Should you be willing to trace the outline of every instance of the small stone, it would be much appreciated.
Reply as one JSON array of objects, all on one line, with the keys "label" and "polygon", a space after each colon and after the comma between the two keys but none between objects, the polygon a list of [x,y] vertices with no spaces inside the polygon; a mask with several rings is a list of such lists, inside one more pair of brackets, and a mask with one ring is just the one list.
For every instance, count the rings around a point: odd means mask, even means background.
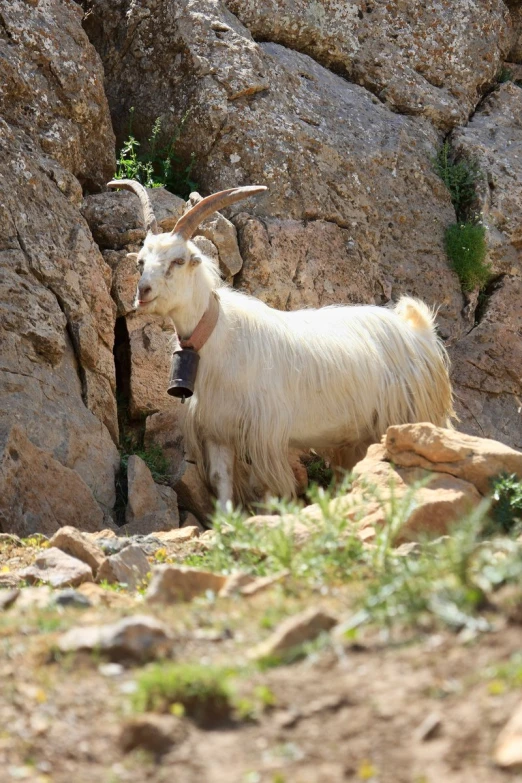
[{"label": "small stone", "polygon": [[93,580],[92,569],[86,564],[57,548],[53,547],[44,551],[39,555],[31,566],[19,572],[20,576],[30,582],[45,582],[55,588],[70,586],[76,586],[84,582]]},{"label": "small stone", "polygon": [[53,591],[48,585],[43,585],[36,587],[26,587],[22,589],[18,598],[16,606],[17,611],[23,612],[27,610],[31,610],[35,608],[44,608],[48,607],[52,599]]},{"label": "small stone", "polygon": [[167,531],[158,532],[153,535],[156,538],[164,544],[171,543],[182,543],[198,537],[199,535],[199,527],[195,526],[185,526],[181,528]]},{"label": "small stone", "polygon": [[500,733],[497,740],[494,751],[494,759],[497,765],[504,768],[514,768],[522,766],[522,703],[520,703]]},{"label": "small stone", "polygon": [[110,589],[105,589],[99,585],[92,582],[87,582],[78,587],[78,592],[87,597],[91,602],[93,606],[106,606],[114,608],[129,608],[136,605],[135,599],[127,593]]},{"label": "small stone", "polygon": [[103,530],[85,534],[90,540],[97,542],[101,539],[105,539],[116,538],[116,534],[113,530],[109,528],[102,529]]},{"label": "small stone", "polygon": [[271,587],[285,579],[291,573],[287,570],[286,570],[270,576],[256,578],[251,583],[241,587],[240,592],[241,595],[248,597],[255,595]]},{"label": "small stone", "polygon": [[208,591],[218,593],[227,581],[227,577],[209,572],[181,566],[166,565],[157,565],[153,570],[152,577],[145,599],[150,603],[167,603],[185,601],[190,601],[197,596],[204,594]]},{"label": "small stone", "polygon": [[219,597],[228,597],[241,592],[241,589],[251,585],[255,580],[255,578],[248,574],[240,572],[228,576],[225,583],[219,593]]},{"label": "small stone", "polygon": [[20,594],[20,588],[14,588],[0,591],[0,610],[6,609],[13,605]]},{"label": "small stone", "polygon": [[271,636],[251,651],[250,657],[255,659],[278,655],[305,642],[314,640],[320,633],[328,631],[338,623],[338,619],[321,609],[313,607],[293,616],[288,618],[280,624]]},{"label": "small stone", "polygon": [[95,575],[104,557],[104,555],[100,547],[92,542],[83,534],[78,530],[70,526],[60,528],[52,537],[49,543],[50,547],[56,547],[66,553],[87,564]]},{"label": "small stone", "polygon": [[146,556],[140,546],[134,544],[127,547],[120,552],[105,559],[98,570],[97,578],[98,582],[107,581],[110,583],[125,583],[130,590],[135,590],[146,577],[150,570],[150,566]]},{"label": "small stone", "polygon": [[58,639],[58,647],[61,652],[89,652],[95,649],[115,661],[130,660],[142,662],[166,656],[170,653],[172,641],[171,637],[166,626],[153,617],[137,615],[125,618],[114,624],[97,626],[77,627],[71,629]]},{"label": "small stone", "polygon": [[61,591],[53,596],[52,603],[58,606],[81,608],[87,608],[93,605],[89,598],[76,590],[72,589],[67,589]]},{"label": "small stone", "polygon": [[440,715],[434,712],[428,714],[416,730],[414,734],[415,738],[419,741],[425,741],[431,739],[437,735],[441,727],[442,723]]},{"label": "small stone", "polygon": [[137,748],[145,750],[156,755],[161,755],[166,752],[174,745],[184,740],[187,735],[187,729],[183,721],[172,715],[158,715],[151,713],[128,720],[122,728],[119,743],[123,752],[127,753]]}]

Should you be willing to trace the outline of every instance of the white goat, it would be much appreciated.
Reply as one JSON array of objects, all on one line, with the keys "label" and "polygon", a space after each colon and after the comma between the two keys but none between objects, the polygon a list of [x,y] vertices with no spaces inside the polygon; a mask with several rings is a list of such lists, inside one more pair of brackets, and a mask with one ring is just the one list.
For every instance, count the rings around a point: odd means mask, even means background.
[{"label": "white goat", "polygon": [[275,496],[293,496],[296,482],[288,459],[289,447],[327,452],[338,466],[350,468],[370,443],[378,441],[390,424],[426,421],[446,427],[454,414],[446,351],[436,334],[432,312],[421,301],[403,296],[393,309],[371,306],[334,306],[290,312],[276,311],[260,301],[223,285],[216,264],[204,257],[190,239],[207,215],[266,188],[246,187],[223,191],[203,199],[181,218],[171,233],[159,233],[146,190],[134,181],[112,181],[109,186],[130,188],[140,197],[148,233],[137,259],[141,273],[137,297],[139,311],[171,317],[180,338],[189,338],[210,308],[217,291],[218,320],[202,348],[194,395],[189,399],[184,434],[201,472],[215,492],[222,507],[242,494],[233,475],[237,461],[250,464],[253,484]]}]

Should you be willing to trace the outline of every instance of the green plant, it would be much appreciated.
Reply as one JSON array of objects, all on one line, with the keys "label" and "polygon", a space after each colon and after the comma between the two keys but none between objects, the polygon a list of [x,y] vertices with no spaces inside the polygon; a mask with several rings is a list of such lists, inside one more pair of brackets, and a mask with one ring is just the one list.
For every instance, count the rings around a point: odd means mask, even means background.
[{"label": "green plant", "polygon": [[186,199],[190,192],[197,189],[197,184],[192,178],[192,173],[195,163],[195,155],[193,152],[187,165],[175,151],[183,129],[189,113],[184,115],[174,135],[167,144],[161,146],[162,126],[161,117],[155,120],[149,137],[146,142],[144,151],[140,152],[141,143],[134,137],[132,129],[134,109],[131,108],[129,123],[129,135],[123,143],[117,159],[116,179],[134,179],[149,188],[164,187],[171,192]]},{"label": "green plant", "polygon": [[497,82],[500,84],[509,82],[513,80],[513,74],[512,70],[503,66],[498,74],[497,78]]},{"label": "green plant", "polygon": [[476,185],[481,176],[481,172],[476,160],[464,158],[458,161],[451,147],[450,143],[446,141],[433,161],[436,171],[443,181],[448,189],[457,215],[457,219],[464,220],[476,196]]},{"label": "green plant", "polygon": [[211,726],[229,719],[233,711],[231,692],[228,682],[230,670],[198,664],[162,663],[153,666],[140,674],[137,681],[137,687],[132,699],[133,708],[137,711],[147,711],[172,712],[184,714],[202,726]]},{"label": "green plant", "polygon": [[490,514],[490,522],[485,529],[484,534],[489,536],[493,533],[505,534],[521,532],[522,524],[522,483],[514,473],[510,475],[503,473],[492,481],[493,503]]},{"label": "green plant", "polygon": [[486,230],[483,224],[461,223],[449,225],[445,233],[445,243],[446,251],[454,269],[458,276],[464,291],[470,291],[476,288],[483,288],[487,283],[491,274],[490,264],[485,261],[487,253]]},{"label": "green plant", "polygon": [[309,482],[313,483],[325,488],[331,485],[334,477],[333,469],[327,464],[323,458],[318,455],[313,455],[305,464]]}]

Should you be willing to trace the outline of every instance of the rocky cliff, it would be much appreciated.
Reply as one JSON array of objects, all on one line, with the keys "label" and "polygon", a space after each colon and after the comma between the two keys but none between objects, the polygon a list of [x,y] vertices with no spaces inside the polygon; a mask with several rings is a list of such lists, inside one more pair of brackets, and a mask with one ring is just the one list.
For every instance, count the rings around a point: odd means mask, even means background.
[{"label": "rocky cliff", "polygon": [[[522,68],[522,9],[519,0],[442,0],[438,3],[320,0],[198,0],[0,0],[1,83],[0,240],[2,350],[0,361],[0,527],[17,508],[17,530],[28,533],[45,523],[47,531],[72,522],[70,515],[60,520],[61,498],[81,498],[81,513],[102,523],[114,506],[118,456],[117,386],[128,401],[132,421],[148,416],[147,430],[174,454],[176,444],[149,416],[159,411],[170,429],[178,409],[163,394],[171,325],[131,315],[133,272],[125,256],[143,237],[136,204],[130,194],[102,192],[115,167],[115,149],[127,135],[131,107],[135,134],[143,142],[159,116],[166,140],[181,132],[176,151],[186,163],[195,156],[194,177],[201,193],[251,182],[269,185],[266,197],[208,224],[198,239],[236,285],[281,309],[346,302],[386,303],[408,292],[439,308],[438,323],[451,351],[460,428],[522,449],[522,306],[521,302],[522,90],[517,82]],[[476,160],[481,173],[475,184],[475,205],[486,227],[490,281],[480,296],[465,293],[445,254],[444,231],[457,218],[450,194],[435,170],[434,159],[446,140],[455,154]],[[164,190],[154,194],[158,217],[168,224],[184,205]],[[55,502],[46,502],[32,484],[37,474]],[[179,458],[171,477],[174,484],[184,467]]]}]

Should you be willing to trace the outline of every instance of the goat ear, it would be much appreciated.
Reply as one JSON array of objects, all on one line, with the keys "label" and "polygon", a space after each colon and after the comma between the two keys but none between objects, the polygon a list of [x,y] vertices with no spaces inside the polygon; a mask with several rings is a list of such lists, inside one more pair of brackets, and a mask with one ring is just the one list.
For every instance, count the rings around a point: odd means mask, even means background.
[{"label": "goat ear", "polygon": [[189,262],[190,266],[195,266],[201,263],[203,261],[202,260],[201,256],[197,255],[193,254],[195,255],[191,255],[190,260]]},{"label": "goat ear", "polygon": [[139,254],[135,252],[131,252],[126,254],[126,258],[137,263],[138,255]]}]

